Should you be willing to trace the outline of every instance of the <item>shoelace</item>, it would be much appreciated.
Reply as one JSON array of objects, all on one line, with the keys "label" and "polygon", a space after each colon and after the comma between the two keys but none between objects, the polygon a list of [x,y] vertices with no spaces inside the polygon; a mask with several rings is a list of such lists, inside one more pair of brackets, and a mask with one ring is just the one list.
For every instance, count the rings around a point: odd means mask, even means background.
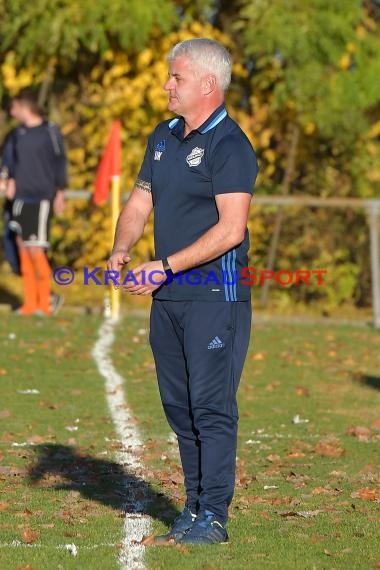
[{"label": "shoelace", "polygon": [[200,519],[198,518],[195,524],[200,527],[205,528],[209,525],[213,525],[212,526],[216,525],[220,527],[220,528],[224,530],[224,528],[222,524],[218,521],[214,519],[214,514],[212,513],[207,513],[204,517]]},{"label": "shoelace", "polygon": [[197,522],[198,525],[203,527],[204,528],[205,528],[212,522],[213,516],[214,515],[207,515],[206,517],[202,519]]}]

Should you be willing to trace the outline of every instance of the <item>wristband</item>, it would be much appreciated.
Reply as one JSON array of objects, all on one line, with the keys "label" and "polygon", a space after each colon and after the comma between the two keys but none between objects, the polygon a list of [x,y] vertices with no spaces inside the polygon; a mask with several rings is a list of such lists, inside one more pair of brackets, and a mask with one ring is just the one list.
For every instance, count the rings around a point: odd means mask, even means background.
[{"label": "wristband", "polygon": [[167,258],[163,258],[162,260],[163,268],[167,276],[168,277],[173,275],[173,273]]}]

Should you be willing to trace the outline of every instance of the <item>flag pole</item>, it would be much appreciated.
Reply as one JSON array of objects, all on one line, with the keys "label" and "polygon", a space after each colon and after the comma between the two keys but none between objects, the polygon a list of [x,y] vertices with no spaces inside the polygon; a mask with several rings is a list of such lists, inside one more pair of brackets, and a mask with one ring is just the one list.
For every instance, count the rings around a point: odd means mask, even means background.
[{"label": "flag pole", "polygon": [[[111,251],[112,249],[113,240],[115,233],[116,227],[120,212],[120,175],[112,175],[111,192],[111,206],[112,226],[111,247]],[[118,319],[120,314],[120,288],[115,289],[111,283],[111,291],[110,295],[111,299],[111,315],[113,319]]]}]

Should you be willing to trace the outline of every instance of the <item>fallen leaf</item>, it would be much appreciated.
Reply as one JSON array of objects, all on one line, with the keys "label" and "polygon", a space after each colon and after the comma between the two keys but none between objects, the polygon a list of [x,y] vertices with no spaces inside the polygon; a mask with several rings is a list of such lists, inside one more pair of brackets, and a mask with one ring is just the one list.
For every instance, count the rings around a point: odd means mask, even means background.
[{"label": "fallen leaf", "polygon": [[267,385],[265,388],[266,391],[273,391],[279,387],[280,386],[280,382],[276,381]]},{"label": "fallen leaf", "polygon": [[38,435],[33,435],[27,439],[27,442],[30,444],[37,444],[46,442],[46,437]]},{"label": "fallen leaf", "polygon": [[141,541],[134,540],[133,539],[132,544],[147,546],[152,546],[156,544],[155,541],[155,535],[148,535],[143,537]]},{"label": "fallen leaf", "polygon": [[22,535],[22,539],[24,543],[28,544],[32,544],[34,543],[38,540],[39,536],[39,532],[33,530],[29,527],[28,527],[23,531]]},{"label": "fallen leaf", "polygon": [[370,438],[372,434],[371,430],[365,427],[361,426],[354,426],[356,427],[351,427],[347,430],[347,434],[358,438],[360,442],[361,441],[369,441]]},{"label": "fallen leaf", "polygon": [[292,517],[296,516],[304,518],[310,518],[318,515],[323,511],[319,510],[316,510],[312,511],[290,511],[282,513],[278,513],[283,517]]},{"label": "fallen leaf", "polygon": [[[187,547],[181,544],[175,544],[175,548],[183,554],[188,554],[190,553],[190,549]],[[212,570],[217,570],[217,567],[212,565],[207,565],[209,566],[204,567],[205,569]]]},{"label": "fallen leaf", "polygon": [[375,420],[371,423],[371,428],[375,430],[379,430],[380,432],[380,418],[379,418]]},{"label": "fallen leaf", "polygon": [[357,498],[368,501],[380,501],[380,492],[373,488],[366,487],[358,490],[350,494],[351,498]]},{"label": "fallen leaf", "polygon": [[271,462],[277,462],[281,461],[281,457],[279,455],[275,454],[270,454],[266,459]]},{"label": "fallen leaf", "polygon": [[296,388],[296,392],[297,396],[309,397],[310,396],[310,392],[309,389],[303,386],[297,385]]},{"label": "fallen leaf", "polygon": [[294,458],[300,458],[305,457],[305,453],[302,453],[304,452],[298,450],[294,450],[287,454],[287,457]]},{"label": "fallen leaf", "polygon": [[256,353],[252,356],[252,360],[261,361],[259,360],[264,360],[265,358],[264,354],[260,352],[257,353]]},{"label": "fallen leaf", "polygon": [[329,489],[322,487],[317,487],[313,489],[312,492],[313,495],[324,494],[329,494],[332,492],[331,489]]},{"label": "fallen leaf", "polygon": [[23,476],[27,474],[28,473],[27,469],[23,468],[21,468],[11,465],[13,466],[0,466],[0,474],[15,476]]},{"label": "fallen leaf", "polygon": [[337,440],[332,440],[330,441],[324,441],[318,442],[314,448],[314,452],[321,456],[332,457],[338,457],[342,456],[345,452],[344,448],[340,444]]},{"label": "fallen leaf", "polygon": [[277,497],[279,498],[274,498],[270,500],[270,503],[274,505],[288,504],[292,503],[293,499],[292,497]]},{"label": "fallen leaf", "polygon": [[3,511],[7,510],[9,507],[9,503],[5,502],[0,502],[0,512]]},{"label": "fallen leaf", "polygon": [[42,408],[46,408],[50,409],[55,410],[59,408],[58,404],[55,404],[51,402],[47,401],[39,401],[38,405]]},{"label": "fallen leaf", "polygon": [[339,470],[334,470],[329,473],[330,476],[335,477],[343,478],[347,475],[345,471]]},{"label": "fallen leaf", "polygon": [[279,513],[280,516],[285,517],[293,517],[297,516],[297,512],[293,511],[289,511],[285,512]]},{"label": "fallen leaf", "polygon": [[0,419],[4,419],[10,417],[11,414],[9,410],[5,409],[4,410],[0,410]]}]

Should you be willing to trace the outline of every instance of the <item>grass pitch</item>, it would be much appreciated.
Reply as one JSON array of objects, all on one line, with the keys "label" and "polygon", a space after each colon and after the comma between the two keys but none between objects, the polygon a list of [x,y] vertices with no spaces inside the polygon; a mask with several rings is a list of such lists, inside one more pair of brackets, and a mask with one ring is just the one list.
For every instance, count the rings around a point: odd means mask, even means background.
[{"label": "grass pitch", "polygon": [[[254,324],[252,342],[240,388],[240,426],[236,494],[230,510],[229,546],[147,548],[147,568],[168,570],[172,568],[212,570],[217,569],[379,569],[380,561],[376,527],[379,521],[379,456],[380,334],[374,330],[324,326]],[[119,447],[106,405],[103,382],[90,355],[101,319],[64,313],[56,319],[21,318],[3,314],[0,325],[0,569],[115,569],[123,533],[124,473],[114,458]],[[182,478],[177,450],[160,405],[151,353],[147,341],[147,319],[126,315],[119,325],[113,352],[114,365],[125,380],[125,392],[146,446],[140,454],[145,466],[144,477],[151,489],[154,532],[162,532],[183,500]],[[65,547],[73,543],[79,549],[75,557]]]}]

